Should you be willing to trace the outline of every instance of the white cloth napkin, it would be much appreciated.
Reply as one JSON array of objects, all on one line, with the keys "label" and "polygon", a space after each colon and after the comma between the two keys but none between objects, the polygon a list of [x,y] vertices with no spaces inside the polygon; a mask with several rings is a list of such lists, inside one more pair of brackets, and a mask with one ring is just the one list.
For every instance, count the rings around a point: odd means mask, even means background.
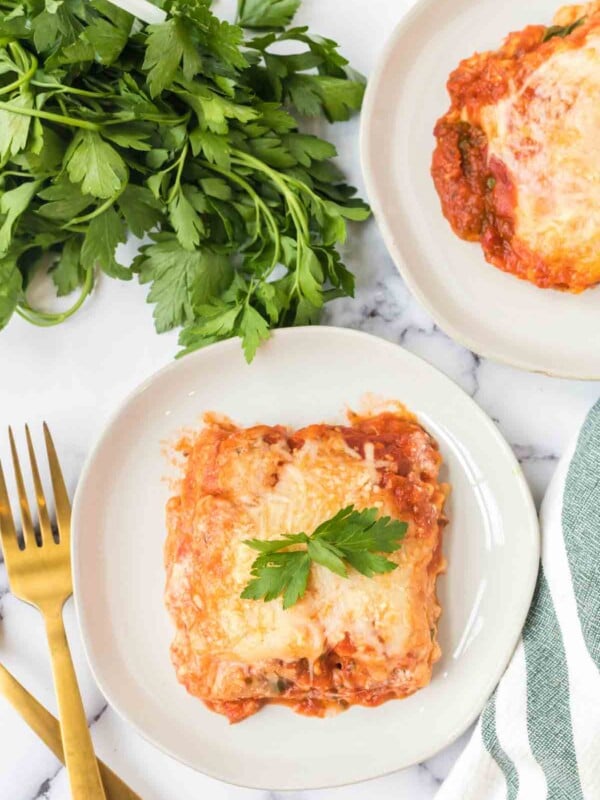
[{"label": "white cloth napkin", "polygon": [[535,593],[522,635],[508,668],[482,714],[470,742],[436,796],[436,800],[600,800],[600,400],[589,413],[576,439],[560,462],[541,508],[542,559]]}]

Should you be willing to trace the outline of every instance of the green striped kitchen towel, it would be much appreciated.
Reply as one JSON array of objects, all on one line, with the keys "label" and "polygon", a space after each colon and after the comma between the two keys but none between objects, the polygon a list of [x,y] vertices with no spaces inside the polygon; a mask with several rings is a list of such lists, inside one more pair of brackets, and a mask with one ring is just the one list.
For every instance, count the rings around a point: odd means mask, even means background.
[{"label": "green striped kitchen towel", "polygon": [[560,462],[541,508],[542,560],[533,601],[522,635],[507,671],[485,707],[470,741],[437,795],[435,800],[600,800],[600,400],[589,413],[576,440]]}]

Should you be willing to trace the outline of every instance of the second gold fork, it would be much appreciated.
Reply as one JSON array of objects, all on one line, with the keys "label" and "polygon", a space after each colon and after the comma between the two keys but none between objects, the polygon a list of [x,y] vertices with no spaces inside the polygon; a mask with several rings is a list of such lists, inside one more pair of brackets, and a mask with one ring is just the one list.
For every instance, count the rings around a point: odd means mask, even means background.
[{"label": "second gold fork", "polygon": [[11,591],[19,598],[37,607],[44,618],[52,662],[54,680],[58,703],[63,747],[73,800],[106,800],[69,649],[62,616],[63,606],[72,593],[70,550],[70,504],[54,445],[48,428],[44,422],[44,435],[54,495],[58,530],[58,541],[55,541],[29,429],[25,427],[34,487],[37,500],[41,542],[37,542],[17,451],[11,428],[9,434],[12,457],[20,504],[23,534],[23,547],[19,544],[11,510],[4,476],[0,464],[0,535]]}]

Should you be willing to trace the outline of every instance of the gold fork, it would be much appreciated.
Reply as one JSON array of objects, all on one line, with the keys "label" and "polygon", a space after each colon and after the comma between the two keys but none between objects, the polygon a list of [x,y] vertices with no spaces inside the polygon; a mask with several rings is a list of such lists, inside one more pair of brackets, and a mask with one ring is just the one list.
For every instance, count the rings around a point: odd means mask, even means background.
[{"label": "gold fork", "polygon": [[41,543],[37,542],[15,442],[9,427],[9,438],[21,512],[24,546],[19,546],[3,473],[0,464],[0,536],[11,590],[14,595],[38,608],[43,615],[52,661],[53,676],[58,703],[63,747],[73,800],[106,800],[70,653],[62,616],[63,606],[72,593],[70,550],[70,504],[56,452],[48,427],[44,422],[44,435],[54,496],[58,529],[58,542],[54,538],[29,428],[25,427],[29,454],[38,509]]}]

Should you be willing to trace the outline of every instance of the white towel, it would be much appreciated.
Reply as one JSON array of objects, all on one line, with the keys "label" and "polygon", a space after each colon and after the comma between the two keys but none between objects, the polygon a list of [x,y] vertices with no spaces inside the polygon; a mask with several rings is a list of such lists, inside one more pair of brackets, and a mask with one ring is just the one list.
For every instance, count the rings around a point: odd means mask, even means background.
[{"label": "white towel", "polygon": [[534,597],[519,643],[504,676],[483,711],[470,742],[436,796],[436,800],[600,800],[600,400],[589,413],[577,437],[560,462],[541,508],[542,560]]}]

